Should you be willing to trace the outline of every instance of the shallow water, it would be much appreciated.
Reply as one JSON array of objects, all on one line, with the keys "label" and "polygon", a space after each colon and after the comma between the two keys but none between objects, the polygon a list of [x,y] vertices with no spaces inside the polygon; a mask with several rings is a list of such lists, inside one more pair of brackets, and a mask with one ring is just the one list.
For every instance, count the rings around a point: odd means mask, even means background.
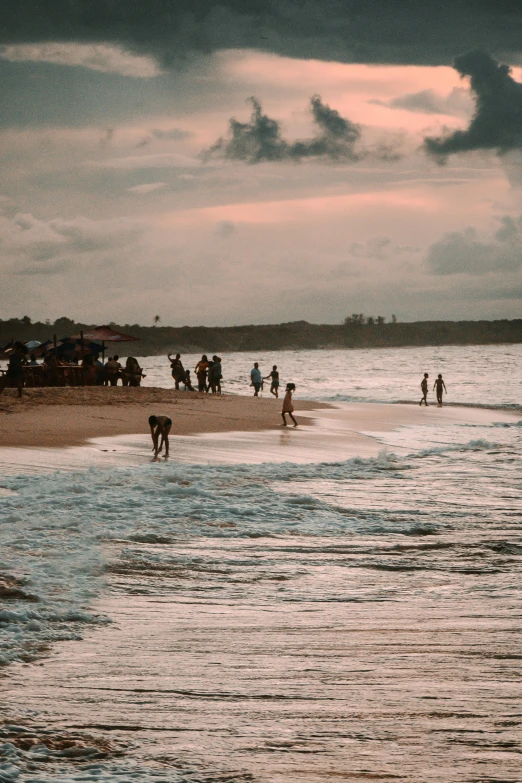
[{"label": "shallow water", "polygon": [[[522,548],[522,426],[518,416],[495,410],[485,416],[369,433],[380,454],[345,459],[331,431],[289,432],[290,447],[281,446],[279,432],[184,439],[184,463],[111,462],[111,467],[10,475],[1,481],[0,574],[7,575],[0,621],[0,655],[6,663],[1,712],[8,723],[0,733],[0,781],[252,781],[397,780],[401,781],[520,781],[522,709],[520,640]],[[478,405],[503,405],[516,403],[516,393],[487,396],[485,384],[474,386]],[[116,446],[140,455],[140,439]],[[483,377],[478,348],[472,377]],[[512,346],[495,355],[509,363]]]},{"label": "shallow water", "polygon": [[[254,362],[258,362],[264,376],[268,376],[274,364],[278,366],[282,384],[293,381],[297,386],[297,393],[300,398],[330,401],[370,401],[393,402],[420,399],[419,385],[425,371],[430,375],[430,399],[434,401],[433,384],[438,373],[443,375],[448,391],[447,400],[452,403],[502,405],[520,405],[522,382],[522,344],[491,346],[454,346],[349,350],[335,350],[222,353],[224,391],[242,394],[251,393],[249,374]],[[167,357],[141,357],[140,362],[147,375],[144,384],[169,388],[173,385]],[[192,371],[201,355],[186,354],[181,357],[185,367]],[[264,395],[269,394],[269,382],[265,382]]]}]

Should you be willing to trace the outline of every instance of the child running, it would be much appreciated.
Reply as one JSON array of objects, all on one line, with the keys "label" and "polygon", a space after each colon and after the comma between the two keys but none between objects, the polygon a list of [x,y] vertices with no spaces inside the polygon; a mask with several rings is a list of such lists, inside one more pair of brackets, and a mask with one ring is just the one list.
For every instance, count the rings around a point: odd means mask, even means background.
[{"label": "child running", "polygon": [[436,389],[437,402],[439,407],[443,406],[442,405],[442,401],[443,391],[447,394],[447,390],[441,374],[439,374],[436,380],[433,388]]},{"label": "child running", "polygon": [[428,373],[424,373],[424,377],[420,384],[421,386],[422,395],[423,395],[418,405],[422,406],[423,401],[425,406],[428,406],[427,400],[428,388],[428,377],[429,377]]},{"label": "child running", "polygon": [[168,438],[172,425],[172,421],[169,417],[161,415],[157,416],[151,415],[148,421],[150,426],[153,445],[154,457],[157,458],[163,447],[165,444],[165,457],[169,457],[169,438]]},{"label": "child running", "polygon": [[294,383],[288,383],[286,387],[286,391],[283,403],[282,414],[283,422],[283,426],[287,426],[286,416],[287,412],[294,424],[294,428],[295,427],[299,426],[293,415],[294,408],[292,402],[292,394],[296,387]]}]

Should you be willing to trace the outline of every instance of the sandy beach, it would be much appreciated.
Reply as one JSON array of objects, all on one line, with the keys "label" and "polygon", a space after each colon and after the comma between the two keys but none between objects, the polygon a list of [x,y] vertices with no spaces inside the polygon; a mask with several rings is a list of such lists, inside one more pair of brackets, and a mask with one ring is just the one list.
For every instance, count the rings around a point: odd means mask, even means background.
[{"label": "sandy beach", "polygon": [[[95,387],[91,388],[58,388],[26,389],[21,400],[16,397],[16,390],[7,389],[0,398],[0,447],[63,447],[80,445],[93,438],[142,433],[148,433],[148,417],[153,414],[169,415],[173,422],[172,435],[186,435],[206,432],[245,431],[257,431],[280,426],[282,400],[230,395],[209,395],[156,388]],[[322,403],[295,400],[295,410],[330,407]]]},{"label": "sandy beach", "polygon": [[[207,433],[252,432],[280,429],[282,400],[268,397],[256,398],[252,396],[195,394],[159,388],[96,387],[92,388],[60,388],[26,389],[21,400],[17,399],[15,390],[7,389],[0,398],[0,447],[31,448],[59,448],[83,445],[93,439],[128,435],[149,434],[147,418],[153,414],[168,414],[173,420],[172,436],[184,436]],[[350,403],[335,407],[323,402],[295,399],[294,404],[301,426],[313,424],[314,412],[321,411],[321,422],[326,429],[332,431],[342,428],[345,436],[352,432],[351,454],[368,453],[369,446],[361,432],[389,431],[401,426],[445,424],[485,424],[491,420],[492,410],[446,406],[440,409],[432,405],[427,409],[413,405],[393,404]],[[514,413],[496,411],[494,418],[511,421]]]}]

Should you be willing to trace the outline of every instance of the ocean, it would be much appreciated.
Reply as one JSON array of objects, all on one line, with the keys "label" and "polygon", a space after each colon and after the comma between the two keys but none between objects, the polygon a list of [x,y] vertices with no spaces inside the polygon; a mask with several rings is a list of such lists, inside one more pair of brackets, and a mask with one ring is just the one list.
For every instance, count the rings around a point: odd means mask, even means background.
[{"label": "ocean", "polygon": [[[444,374],[450,405],[462,406],[463,416],[367,433],[380,447],[374,456],[346,455],[332,419],[295,431],[180,438],[182,457],[152,464],[144,440],[132,440],[132,462],[5,475],[0,483],[0,733],[0,782],[136,781],[310,783],[329,780],[436,781],[519,781],[522,755],[521,598],[522,546],[522,345],[369,350],[222,354],[225,392],[249,395],[248,376],[254,360],[266,374],[277,363],[283,383],[295,382],[297,397],[336,404],[418,402],[422,373]],[[142,357],[147,385],[171,386],[167,357]],[[182,357],[191,368],[199,357]]]}]

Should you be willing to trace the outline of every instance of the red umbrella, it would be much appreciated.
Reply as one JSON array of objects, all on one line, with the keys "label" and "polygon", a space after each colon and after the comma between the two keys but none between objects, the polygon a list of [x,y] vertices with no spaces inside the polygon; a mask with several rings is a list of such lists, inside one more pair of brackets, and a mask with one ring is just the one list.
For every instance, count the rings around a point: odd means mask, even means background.
[{"label": "red umbrella", "polygon": [[[140,339],[118,331],[107,325],[95,327],[91,332],[83,332],[83,339],[105,342],[120,342],[137,341]],[[78,334],[73,336],[81,340],[82,334]]]},{"label": "red umbrella", "polygon": [[101,342],[102,346],[102,355],[103,361],[105,354],[105,342],[120,342],[139,341],[140,338],[137,338],[126,334],[113,329],[108,325],[101,325],[103,326],[96,327],[90,332],[82,332],[78,335],[74,336],[82,340],[93,340]]}]

